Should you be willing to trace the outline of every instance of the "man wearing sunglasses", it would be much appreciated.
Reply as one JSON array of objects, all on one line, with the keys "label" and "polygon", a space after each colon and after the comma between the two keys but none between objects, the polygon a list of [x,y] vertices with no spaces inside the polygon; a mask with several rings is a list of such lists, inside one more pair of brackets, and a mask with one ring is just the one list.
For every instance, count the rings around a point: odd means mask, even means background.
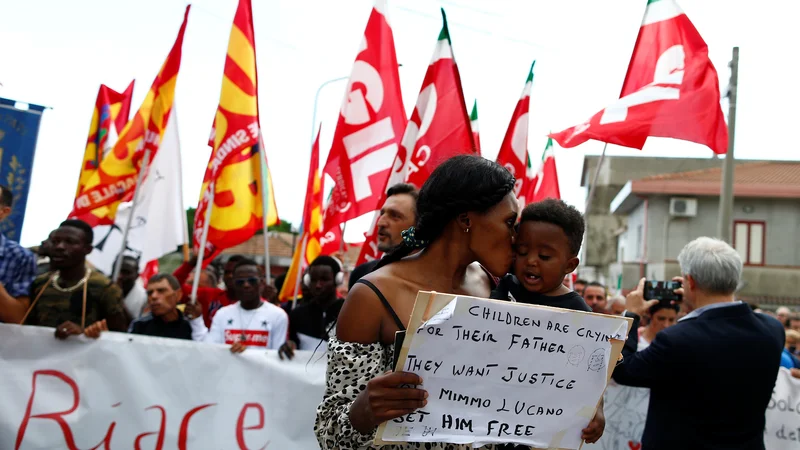
[{"label": "man wearing sunglasses", "polygon": [[238,302],[221,308],[215,314],[209,331],[200,315],[200,305],[186,305],[188,315],[194,318],[191,323],[200,340],[206,342],[231,345],[231,352],[240,353],[249,348],[279,349],[286,341],[288,330],[288,315],[281,308],[267,302],[261,296],[265,281],[256,263],[248,259],[242,259],[236,264],[232,274],[233,293]]}]

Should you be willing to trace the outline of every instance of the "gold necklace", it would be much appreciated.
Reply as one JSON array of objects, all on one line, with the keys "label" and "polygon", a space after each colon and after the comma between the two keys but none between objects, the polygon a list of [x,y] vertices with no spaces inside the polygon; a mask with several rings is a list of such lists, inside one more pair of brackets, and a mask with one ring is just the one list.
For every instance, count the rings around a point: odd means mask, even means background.
[{"label": "gold necklace", "polygon": [[74,285],[70,287],[66,288],[59,286],[60,276],[60,271],[57,271],[53,278],[52,284],[55,289],[61,292],[69,293],[73,292],[82,286],[89,278],[91,274],[91,269],[87,268],[86,271],[85,276]]}]

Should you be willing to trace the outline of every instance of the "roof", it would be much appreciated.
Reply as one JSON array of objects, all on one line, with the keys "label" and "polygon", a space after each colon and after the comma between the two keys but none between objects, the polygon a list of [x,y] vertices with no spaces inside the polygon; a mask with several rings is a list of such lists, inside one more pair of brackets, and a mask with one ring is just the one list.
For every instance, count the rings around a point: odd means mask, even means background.
[{"label": "roof", "polygon": [[[637,179],[659,173],[674,173],[722,166],[722,158],[716,158],[656,157],[643,154],[637,156],[605,155],[600,173],[597,180],[597,186],[621,186],[631,179]],[[593,179],[595,170],[600,159],[600,155],[585,155],[581,171],[581,187],[588,187]],[[737,164],[744,162],[744,160],[737,160]]]},{"label": "roof", "polygon": [[800,305],[800,297],[786,297],[762,296],[754,295],[756,296],[736,295],[736,299],[753,305],[757,305],[760,307],[766,307],[789,306]]},{"label": "roof", "polygon": [[[627,212],[639,202],[638,197],[650,195],[662,195],[719,196],[722,182],[722,168],[718,167],[699,170],[654,175],[630,181],[625,185],[611,204],[611,211]],[[800,162],[780,161],[761,161],[736,164],[734,172],[734,196],[752,198],[777,198],[800,199]]]},{"label": "roof", "polygon": [[[270,237],[269,241],[270,259],[277,258],[292,258],[295,246],[301,245],[300,236],[296,236],[291,233],[275,232],[269,232]],[[264,255],[264,240],[262,234],[257,234],[246,241],[233,247],[228,248],[222,251],[223,255],[241,254],[251,257],[260,257]],[[362,243],[348,243],[345,254],[346,264],[350,266],[354,265],[359,255],[361,249]],[[340,257],[341,255],[337,252],[334,256]]]},{"label": "roof", "polygon": [[[274,257],[280,257],[291,258],[293,254],[293,247],[300,244],[299,237],[295,240],[293,233],[273,232],[269,232],[269,240],[270,260]],[[222,251],[222,255],[239,254],[253,256],[264,256],[264,238],[262,234],[256,234],[246,241],[235,246],[226,249]]]}]

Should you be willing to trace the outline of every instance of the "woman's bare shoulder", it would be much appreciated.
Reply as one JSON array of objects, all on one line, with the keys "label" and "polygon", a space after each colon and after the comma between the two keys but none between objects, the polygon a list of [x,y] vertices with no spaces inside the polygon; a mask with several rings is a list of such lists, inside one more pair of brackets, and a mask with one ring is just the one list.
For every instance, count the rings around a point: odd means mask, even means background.
[{"label": "woman's bare shoulder", "polygon": [[349,291],[345,301],[338,316],[336,329],[337,337],[340,341],[367,344],[376,343],[380,334],[382,313],[380,301],[374,292],[368,286],[357,282]]},{"label": "woman's bare shoulder", "polygon": [[474,262],[467,267],[467,284],[466,288],[469,295],[476,297],[489,298],[495,282],[489,273],[477,262]]},{"label": "woman's bare shoulder", "polygon": [[[337,324],[337,338],[342,341],[369,344],[379,342],[382,324],[386,309],[376,292],[369,286],[363,283],[356,282],[350,290],[339,314]],[[369,282],[391,303],[393,299],[405,291],[405,282],[395,268],[403,264],[400,262],[380,268],[361,278]]]}]

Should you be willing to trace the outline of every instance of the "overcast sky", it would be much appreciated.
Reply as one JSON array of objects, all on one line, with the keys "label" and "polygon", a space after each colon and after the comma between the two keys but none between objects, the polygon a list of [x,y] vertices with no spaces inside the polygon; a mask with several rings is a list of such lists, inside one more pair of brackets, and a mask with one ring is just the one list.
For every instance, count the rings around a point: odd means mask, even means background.
[{"label": "overcast sky", "polygon": [[[646,3],[642,0],[492,0],[389,0],[389,18],[394,32],[406,112],[411,113],[441,25],[438,7],[446,9],[454,49],[468,106],[477,97],[484,157],[495,158],[532,60],[537,60],[531,103],[529,148],[534,161],[539,161],[548,130],[557,131],[584,121],[618,96]],[[73,3],[56,0],[0,1],[0,80],[2,97],[49,106],[42,119],[27,212],[21,241],[23,245],[37,245],[70,211],[95,98],[101,82],[121,92],[133,78],[137,79],[131,114],[135,113],[174,41],[186,3],[182,0],[81,0]],[[373,2],[369,0],[253,0],[261,120],[280,216],[297,224],[302,212],[312,129],[312,113],[315,91],[326,80],[349,75]],[[736,158],[800,159],[793,132],[797,129],[800,98],[797,51],[800,35],[795,22],[800,9],[795,1],[685,0],[678,2],[707,42],[722,85],[727,84],[732,46],[741,46],[736,146]],[[236,0],[197,0],[190,13],[176,95],[176,104],[183,156],[184,205],[195,206],[210,151],[206,143],[219,96],[223,66]],[[603,145],[592,141],[573,149],[555,149],[563,199],[583,209],[585,190],[578,186],[583,155],[600,153]],[[330,83],[321,93],[317,117],[323,124],[321,160],[325,161],[347,82]],[[651,139],[642,151],[609,147],[610,154],[647,156],[712,157],[706,147],[665,139]],[[345,236],[348,241],[362,240],[371,217],[350,222]]]}]

